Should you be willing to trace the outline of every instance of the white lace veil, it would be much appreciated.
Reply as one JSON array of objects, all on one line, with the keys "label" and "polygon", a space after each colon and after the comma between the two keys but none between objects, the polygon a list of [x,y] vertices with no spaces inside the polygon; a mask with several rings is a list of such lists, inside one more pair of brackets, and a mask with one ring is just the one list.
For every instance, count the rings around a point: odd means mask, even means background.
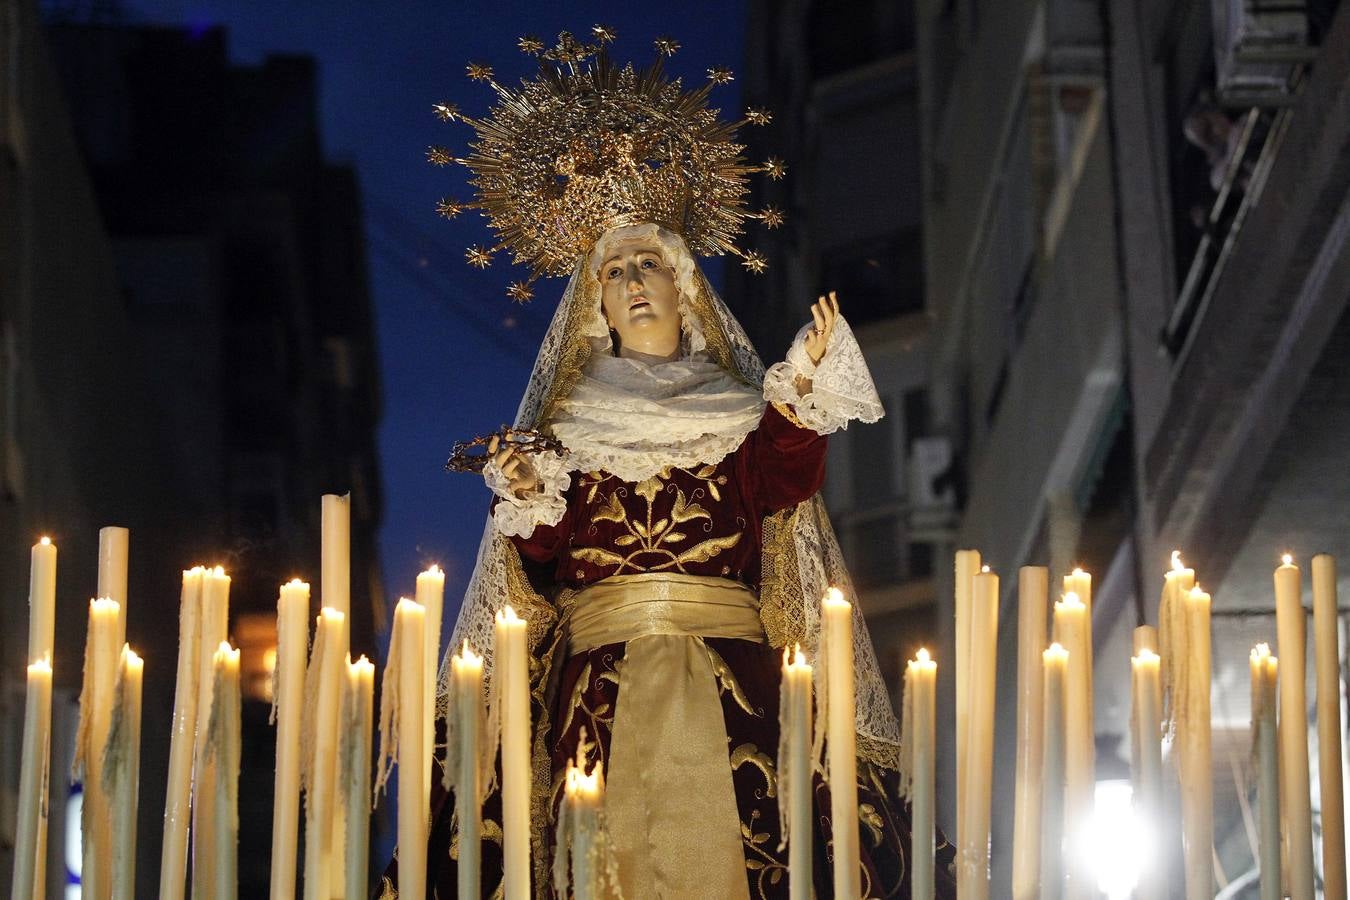
[{"label": "white lace veil", "polygon": [[[798,641],[811,659],[820,642],[819,601],[828,586],[836,586],[853,605],[856,717],[859,756],[893,770],[898,764],[899,726],[876,660],[874,648],[820,494],[794,508],[764,520],[761,602],[766,635],[774,648]],[[551,414],[560,399],[567,396],[591,353],[611,351],[600,310],[600,288],[591,259],[577,263],[542,343],[513,426],[548,431]],[[494,615],[508,601],[528,620],[531,655],[537,659],[559,616],[552,600],[536,593],[525,578],[518,552],[489,514],[473,571],[453,632],[450,653],[466,642],[485,657],[485,677],[491,679]],[[748,383],[759,387],[766,370],[742,327],[712,287],[677,236],[647,225],[666,246],[668,261],[674,262],[685,322],[683,344],[686,354],[704,351],[721,366]],[[438,716],[447,713],[449,653],[441,665]],[[532,666],[532,681],[544,675]]]}]

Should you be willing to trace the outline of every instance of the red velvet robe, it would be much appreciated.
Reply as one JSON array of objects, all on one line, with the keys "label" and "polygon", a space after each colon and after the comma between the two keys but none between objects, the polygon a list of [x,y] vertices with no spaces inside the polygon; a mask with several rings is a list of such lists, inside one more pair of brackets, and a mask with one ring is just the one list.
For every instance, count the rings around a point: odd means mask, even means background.
[{"label": "red velvet robe", "polygon": [[[638,484],[601,472],[576,475],[567,493],[567,511],[558,525],[537,527],[529,537],[513,539],[523,558],[551,569],[555,584],[576,588],[612,575],[662,571],[734,579],[755,587],[759,586],[762,517],[810,498],[823,485],[826,438],[796,425],[774,406],[767,407],[759,425],[736,450],[717,463],[668,469]],[[787,850],[779,850],[780,832],[775,786],[781,654],[765,644],[711,637],[704,642],[724,660],[739,689],[721,692],[751,898],[787,898]],[[576,754],[582,728],[588,735],[588,763],[607,762],[613,715],[622,682],[616,666],[624,657],[624,645],[618,642],[575,655],[564,661],[548,738],[553,774],[553,809],[561,801],[561,774]],[[896,773],[858,761],[859,827],[864,897],[908,897],[909,820],[898,795]],[[455,896],[455,847],[452,832],[453,801],[440,790],[439,768],[433,780],[433,822],[427,883],[440,899]],[[817,779],[814,876],[817,897],[832,896],[830,799],[828,788]],[[500,800],[494,793],[484,807],[483,896],[489,898],[500,885],[500,830]],[[955,897],[955,886],[947,871],[953,852],[939,834],[938,897]],[[396,867],[392,863],[386,874],[392,886]]]}]

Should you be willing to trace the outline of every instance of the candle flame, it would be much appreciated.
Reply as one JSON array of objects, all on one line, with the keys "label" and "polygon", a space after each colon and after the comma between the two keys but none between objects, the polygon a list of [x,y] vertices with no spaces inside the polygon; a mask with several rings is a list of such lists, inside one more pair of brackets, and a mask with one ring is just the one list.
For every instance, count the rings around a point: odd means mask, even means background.
[{"label": "candle flame", "polygon": [[341,625],[345,620],[345,614],[335,608],[326,606],[321,609],[320,614],[321,619],[327,622],[333,627]]},{"label": "candle flame", "polygon": [[225,571],[223,567],[217,564],[210,572],[213,576],[218,578],[225,577]]},{"label": "candle flame", "polygon": [[1083,606],[1081,599],[1077,592],[1069,591],[1064,594],[1060,604],[1068,607]]},{"label": "candle flame", "polygon": [[1145,647],[1140,649],[1138,653],[1133,658],[1134,662],[1159,661],[1159,656],[1152,649]]},{"label": "candle flame", "polygon": [[119,613],[120,609],[120,604],[116,601],[107,597],[97,598],[91,600],[91,613],[100,613],[104,615],[115,615]]},{"label": "candle flame", "polygon": [[1047,661],[1052,658],[1067,659],[1069,653],[1062,645],[1057,642],[1053,642],[1043,653],[1043,659]]},{"label": "candle flame", "polygon": [[1270,656],[1269,644],[1265,642],[1258,642],[1253,648],[1250,655],[1252,660],[1256,661]]},{"label": "candle flame", "polygon": [[299,576],[291,578],[287,583],[287,586],[294,587],[308,587],[308,584],[304,582]]},{"label": "candle flame", "polygon": [[1171,566],[1173,571],[1182,571],[1185,567],[1181,559],[1181,554],[1179,550],[1173,550],[1171,554]]},{"label": "candle flame", "polygon": [[30,675],[40,672],[44,673],[49,676],[51,675],[51,667],[50,654],[44,653],[42,657],[32,663],[27,667]]},{"label": "candle flame", "polygon": [[1282,556],[1282,563],[1287,566],[1292,565],[1293,561],[1293,556],[1289,553],[1284,553]]},{"label": "candle flame", "polygon": [[42,545],[49,545],[52,543],[50,537],[46,536],[41,536],[38,542]]},{"label": "candle flame", "polygon": [[842,593],[836,586],[831,586],[827,588],[824,600],[830,603],[844,603],[846,602]]},{"label": "candle flame", "polygon": [[927,663],[931,661],[931,658],[928,650],[924,647],[920,647],[917,652],[916,656],[916,660],[921,663]]},{"label": "candle flame", "polygon": [[433,563],[421,574],[428,575],[443,575],[444,573],[437,563]]},{"label": "candle flame", "polygon": [[1081,566],[1075,565],[1071,573],[1072,576],[1076,577],[1081,576],[1085,573]]},{"label": "candle flame", "polygon": [[986,564],[981,566],[981,573],[986,574],[990,572],[990,567]]}]

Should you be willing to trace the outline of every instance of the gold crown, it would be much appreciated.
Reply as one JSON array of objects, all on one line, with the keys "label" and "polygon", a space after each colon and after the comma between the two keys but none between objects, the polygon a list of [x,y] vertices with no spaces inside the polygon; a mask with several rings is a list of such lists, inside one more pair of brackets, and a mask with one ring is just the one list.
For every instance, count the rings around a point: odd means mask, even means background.
[{"label": "gold crown", "polygon": [[616,38],[611,28],[594,26],[589,44],[564,31],[551,49],[536,37],[521,37],[518,49],[540,59],[540,75],[513,90],[495,82],[491,67],[476,62],[466,67],[469,79],[490,84],[499,98],[487,117],[473,120],[449,102],[434,105],[440,120],[464,122],[477,132],[468,157],[458,157],[442,146],[430,147],[427,160],[436,165],[461,164],[471,170],[476,202],[441,199],[436,210],[449,219],[468,209],[479,209],[497,235],[494,247],[472,246],[466,252],[467,263],[485,269],[499,250],[510,250],[515,263],[531,267],[529,279],[512,283],[507,293],[521,303],[532,297],[532,283],[542,275],[565,276],[607,230],[619,226],[652,221],[682,236],[692,253],[705,256],[735,253],[749,271],[760,273],[767,267],[762,254],[735,246],[748,218],[758,219],[771,229],[783,224],[783,211],[770,207],[755,213],[746,208],[749,173],[763,172],[776,181],[786,174],[782,159],[771,158],[762,165],[747,164],[735,139],[739,126],[769,124],[770,112],[753,108],[737,123],[724,122],[707,104],[712,88],[734,79],[729,68],[709,68],[706,85],[685,92],[679,78],[666,79],[662,62],[680,47],[670,37],[655,40],[656,61],[643,71],[613,65],[604,48]]}]

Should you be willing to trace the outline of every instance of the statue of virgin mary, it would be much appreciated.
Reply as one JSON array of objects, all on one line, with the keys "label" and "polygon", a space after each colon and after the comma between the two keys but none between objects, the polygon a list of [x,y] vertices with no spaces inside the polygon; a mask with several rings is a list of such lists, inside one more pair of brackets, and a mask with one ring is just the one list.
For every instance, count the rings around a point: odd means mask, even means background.
[{"label": "statue of virgin mary", "polygon": [[[506,602],[528,621],[534,766],[532,860],[535,897],[550,898],[554,833],[567,763],[580,759],[604,770],[613,895],[631,898],[787,898],[789,884],[779,805],[779,693],[783,647],[798,644],[811,656],[820,643],[819,598],[832,585],[853,602],[858,771],[856,819],[831,822],[830,788],[820,771],[814,781],[816,818],[810,833],[791,838],[813,842],[816,896],[831,896],[832,837],[837,827],[858,829],[863,897],[909,897],[909,822],[898,784],[899,728],[820,493],[828,435],[853,421],[874,422],[884,414],[861,351],[833,296],[820,298],[783,359],[766,370],[743,330],[704,276],[695,253],[737,252],[753,270],[764,262],[733,245],[745,217],[781,222],[781,213],[744,210],[744,172],[782,173],[781,162],[754,168],[741,161],[733,130],[705,108],[708,89],[684,93],[655,67],[642,73],[610,66],[603,53],[608,30],[596,29],[594,46],[564,35],[553,49],[521,45],[544,58],[548,75],[504,95],[491,120],[476,122],[473,167],[483,209],[506,245],[543,275],[567,271],[569,279],[536,360],[513,427],[551,435],[564,450],[527,455],[512,444],[494,445],[483,474],[494,500],[450,647],[491,648],[494,613]],[[433,789],[428,895],[454,897],[459,849],[452,790]],[[501,896],[500,798],[495,788],[484,799],[481,839],[483,897]],[[955,896],[949,849],[939,834],[938,895]],[[391,866],[382,891],[396,897],[395,867]]]}]

